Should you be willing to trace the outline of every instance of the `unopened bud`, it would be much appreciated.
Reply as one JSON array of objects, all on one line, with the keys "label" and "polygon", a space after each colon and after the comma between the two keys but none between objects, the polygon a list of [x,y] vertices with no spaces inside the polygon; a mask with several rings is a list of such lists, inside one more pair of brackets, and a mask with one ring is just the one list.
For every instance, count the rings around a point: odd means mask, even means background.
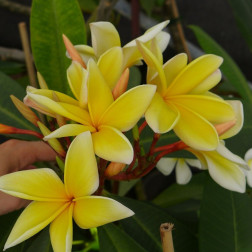
[{"label": "unopened bud", "polygon": [[234,126],[235,126],[236,122],[236,120],[232,120],[224,123],[214,125],[216,129],[219,136],[220,136],[226,132]]},{"label": "unopened bud", "polygon": [[126,91],[127,89],[129,78],[129,70],[128,68],[126,69],[125,70],[121,76],[119,80],[115,86],[112,92],[114,99],[116,99]]},{"label": "unopened bud", "polygon": [[86,65],[82,59],[78,52],[73,45],[69,39],[63,34],[62,37],[63,35],[63,40],[67,51],[71,59],[78,62],[85,68],[86,68]]},{"label": "unopened bud", "polygon": [[36,126],[37,126],[37,121],[39,121],[39,119],[35,113],[26,105],[21,101],[19,99],[12,95],[10,95],[10,97],[12,101],[21,114],[29,121]]},{"label": "unopened bud", "polygon": [[107,177],[111,177],[117,175],[119,173],[125,168],[126,164],[123,163],[111,162],[107,168],[106,168],[105,172],[105,176]]},{"label": "unopened bud", "polygon": [[40,88],[43,89],[48,89],[47,83],[45,81],[43,77],[40,73],[41,72],[37,72],[37,76]]},{"label": "unopened bud", "polygon": [[[48,142],[49,144],[60,156],[65,157],[66,153],[63,148],[59,141],[57,139],[53,138],[52,139],[48,139]],[[43,135],[46,136],[50,134],[51,132],[45,125],[40,122],[38,122],[38,125]]]}]

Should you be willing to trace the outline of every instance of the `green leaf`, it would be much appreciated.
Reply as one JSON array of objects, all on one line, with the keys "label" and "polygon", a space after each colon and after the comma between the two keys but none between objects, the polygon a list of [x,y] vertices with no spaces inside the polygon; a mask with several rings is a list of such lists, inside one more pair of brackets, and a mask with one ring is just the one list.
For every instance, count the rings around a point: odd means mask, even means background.
[{"label": "green leaf", "polygon": [[159,206],[166,208],[192,199],[195,200],[201,200],[203,193],[203,191],[205,179],[206,174],[203,172],[201,173],[193,176],[191,180],[188,184],[184,185],[174,184],[170,186],[166,189],[153,200],[153,203]]},{"label": "green leaf", "polygon": [[25,71],[25,67],[24,64],[15,62],[7,61],[0,61],[0,71],[5,73],[6,74],[16,74],[21,73]]},{"label": "green leaf", "polygon": [[205,187],[201,207],[200,214],[199,237],[199,241],[200,251],[205,252],[252,252],[252,228],[251,230],[252,220],[251,216],[252,212],[252,202],[248,195],[229,191],[219,186],[209,177]]},{"label": "green leaf", "polygon": [[236,21],[241,33],[248,45],[251,51],[252,51],[252,14],[251,16],[252,10],[252,4],[251,0],[244,0],[240,1],[234,0],[228,0],[229,3],[231,7]]},{"label": "green leaf", "polygon": [[98,228],[98,232],[100,245],[100,251],[103,252],[108,252],[106,251],[113,252],[127,252],[132,251],[142,252],[146,251],[142,246],[137,243],[137,242],[121,229],[114,224],[108,224],[106,225]]},{"label": "green leaf", "polygon": [[232,83],[238,92],[241,96],[243,98],[251,103],[252,103],[252,92],[249,87],[245,77],[244,76],[239,68],[233,60],[223,48],[218,44],[207,34],[200,28],[196,26],[190,26],[190,27],[193,31],[200,45],[206,53],[211,53],[216,54],[224,58],[224,62],[220,68],[223,73],[229,82]]},{"label": "green leaf", "polygon": [[25,95],[25,90],[16,82],[10,78],[6,75],[0,72],[0,86],[1,90],[0,109],[0,123],[19,128],[28,129],[34,130],[35,127],[21,115],[12,102],[10,98],[11,93],[22,101]]},{"label": "green leaf", "polygon": [[33,251],[40,252],[53,252],[53,250],[51,244],[49,233],[49,227],[43,229],[39,234],[35,236],[35,240],[33,237],[33,241],[32,241],[30,246],[29,247],[26,251],[27,252],[35,252]]},{"label": "green leaf", "polygon": [[162,251],[161,241],[159,229],[161,224],[168,222],[174,223],[175,227],[172,233],[173,237],[174,247],[176,252],[194,252],[198,251],[196,237],[194,233],[189,230],[189,228],[170,215],[163,209],[146,202],[134,200],[132,199],[115,197],[115,199],[119,201],[128,207],[135,212],[135,215],[120,222],[125,232],[138,242],[140,245],[148,251],[156,251],[154,252]]},{"label": "green leaf", "polygon": [[80,9],[77,0],[33,0],[32,4],[31,21],[31,45],[36,67],[45,79],[50,89],[60,91],[66,93],[70,93],[66,76],[66,70],[70,63],[70,61],[66,56],[66,51],[61,34],[65,34],[70,39],[73,44],[86,44],[86,37],[84,20]]}]

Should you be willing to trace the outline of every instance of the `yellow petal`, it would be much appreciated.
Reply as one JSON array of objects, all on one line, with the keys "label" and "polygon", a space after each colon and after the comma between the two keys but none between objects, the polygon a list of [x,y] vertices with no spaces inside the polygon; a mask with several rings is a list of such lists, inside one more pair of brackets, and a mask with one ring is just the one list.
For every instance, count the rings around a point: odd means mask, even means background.
[{"label": "yellow petal", "polygon": [[60,214],[70,203],[54,202],[32,202],[22,213],[16,222],[11,232],[5,245],[4,250],[20,243],[34,235],[40,231],[44,228]]},{"label": "yellow petal", "polygon": [[88,73],[78,62],[74,61],[72,61],[72,63],[67,70],[67,76],[69,85],[74,95],[80,102],[81,107],[85,108],[86,106],[87,108],[87,93],[86,82]]},{"label": "yellow petal", "polygon": [[167,47],[170,40],[170,34],[166,32],[162,31],[158,33],[155,37],[155,38],[157,41],[157,43],[161,51],[161,52],[165,52],[164,51]]},{"label": "yellow petal", "polygon": [[13,196],[21,198],[30,200],[47,201],[66,201],[66,195],[63,183],[58,176],[53,170],[46,168],[42,168],[40,169],[36,169],[21,171],[5,175],[0,177],[0,190],[4,192]]},{"label": "yellow petal", "polygon": [[125,69],[130,67],[134,65],[139,65],[141,61],[140,61],[142,58],[141,54],[138,49],[136,45],[135,46],[129,47],[124,47],[122,48],[123,52],[123,65],[122,69]]},{"label": "yellow petal", "polygon": [[153,69],[154,70],[158,73],[158,77],[160,80],[160,85],[157,86],[157,91],[161,93],[165,92],[165,91],[167,87],[166,80],[163,68],[162,67],[162,63],[160,63],[158,59],[144,44],[137,41],[138,48],[142,55],[144,60],[148,66],[148,67]]},{"label": "yellow petal", "polygon": [[92,60],[90,60],[88,66],[89,77],[88,78],[88,106],[91,117],[94,124],[95,125],[97,124],[100,118],[105,111],[114,100],[113,101],[113,96],[109,86],[107,84],[95,62]]},{"label": "yellow petal", "polygon": [[[90,58],[94,59],[96,62],[96,58],[95,53],[93,48],[87,45],[76,45],[74,46],[76,50],[77,50],[83,61],[87,63]],[[69,57],[70,58],[68,54],[67,57]]]},{"label": "yellow petal", "polygon": [[220,82],[222,77],[221,72],[218,68],[217,70],[210,75],[205,79],[197,86],[192,90],[189,92],[192,94],[202,94],[213,88],[215,86]]},{"label": "yellow petal", "polygon": [[97,133],[93,133],[92,136],[94,147],[95,153],[100,157],[106,160],[112,161],[115,162],[124,163],[128,164],[132,162],[133,158],[133,149],[129,141],[126,137],[124,137],[126,136],[116,129],[109,126],[102,126]]},{"label": "yellow petal", "polygon": [[210,55],[204,55],[191,62],[187,67],[183,69],[180,73],[173,81],[170,85],[166,92],[166,96],[172,95],[185,94],[189,92],[199,85],[201,83],[213,73],[216,71],[221,64],[223,60],[221,57],[214,55],[208,54]]},{"label": "yellow petal", "polygon": [[49,98],[53,100],[54,100],[54,95],[55,93],[57,97],[59,102],[69,103],[70,104],[78,106],[78,101],[71,97],[63,93],[57,91],[46,89],[37,89],[33,87],[29,86],[27,88],[27,93],[31,93],[44,96]]},{"label": "yellow petal", "polygon": [[202,150],[213,150],[217,147],[219,142],[217,133],[215,129],[212,124],[211,124],[205,119],[198,114],[188,108],[181,106],[176,106],[180,113],[180,118],[176,125],[175,125],[173,129],[180,139],[186,144],[191,147],[195,149]]},{"label": "yellow petal", "polygon": [[235,115],[236,124],[230,129],[223,134],[222,134],[220,138],[223,139],[229,138],[239,133],[243,126],[244,118],[243,105],[240,101],[236,100],[238,101],[232,100],[228,100],[230,101],[227,101],[232,107],[234,111]]},{"label": "yellow petal", "polygon": [[131,216],[135,213],[120,203],[112,199],[104,197],[94,196],[89,196],[91,197],[86,197],[82,199],[77,200],[75,203],[73,216],[75,221],[80,228],[86,229],[103,225],[108,223],[126,218]]},{"label": "yellow petal", "polygon": [[113,96],[115,100],[124,93],[127,89],[129,79],[129,75],[130,73],[128,67],[122,74],[120,78],[116,84],[112,92]]},{"label": "yellow petal", "polygon": [[50,227],[50,236],[53,249],[54,252],[70,252],[72,248],[73,232],[72,216],[73,214],[73,203],[68,207],[57,217],[55,219],[51,224]]},{"label": "yellow petal", "polygon": [[62,126],[56,130],[52,132],[44,137],[44,140],[47,140],[51,138],[58,138],[70,136],[75,136],[80,134],[86,131],[94,132],[96,130],[91,126],[85,126],[78,124],[69,124]]},{"label": "yellow petal", "polygon": [[122,131],[126,131],[134,127],[137,122],[145,112],[149,105],[154,95],[156,90],[156,86],[152,85],[142,85],[133,88],[129,90],[122,95],[113,103],[111,105],[104,114],[100,121],[99,120],[99,125],[108,125],[116,128]]},{"label": "yellow petal", "polygon": [[106,82],[110,88],[112,90],[115,86],[122,72],[122,70],[123,56],[121,47],[114,47],[102,54],[97,64]]},{"label": "yellow petal", "polygon": [[48,86],[45,80],[39,71],[38,73],[37,71],[37,77],[39,84],[40,88],[43,89],[48,89]]},{"label": "yellow petal", "polygon": [[95,192],[98,187],[99,183],[98,169],[93,148],[92,140],[90,132],[84,132],[76,137],[71,144],[68,150],[65,163],[65,171],[64,178],[66,190],[69,196],[76,198],[84,196],[89,195]]},{"label": "yellow petal", "polygon": [[232,120],[236,117],[235,116],[232,106],[225,101],[224,100],[213,97],[202,95],[178,95],[180,96],[170,97],[168,101],[174,104],[178,104],[188,108],[199,114],[207,120],[214,124],[216,124]]},{"label": "yellow petal", "polygon": [[36,126],[37,126],[37,121],[39,121],[39,119],[35,113],[26,105],[21,101],[13,95],[10,95],[10,97],[12,101],[16,107],[19,111],[25,118]]},{"label": "yellow petal", "polygon": [[246,183],[245,176],[243,172],[239,166],[231,161],[228,160],[220,155],[215,151],[210,151],[212,152],[204,152],[204,155],[206,159],[209,171],[210,176],[214,179],[216,183],[229,190],[236,191],[242,193],[244,193],[246,188]]},{"label": "yellow petal", "polygon": [[176,107],[170,105],[166,103],[165,102],[161,96],[157,93],[156,93],[150,105],[146,111],[145,116],[146,120],[148,124],[152,129],[155,133],[161,133],[161,134],[169,131],[172,129],[179,119],[179,113]]},{"label": "yellow petal", "polygon": [[90,28],[92,39],[92,47],[94,48],[95,54],[98,58],[106,51],[113,47],[120,46],[121,46],[120,38],[118,33],[116,29],[112,23],[108,22],[95,22],[90,24]]}]

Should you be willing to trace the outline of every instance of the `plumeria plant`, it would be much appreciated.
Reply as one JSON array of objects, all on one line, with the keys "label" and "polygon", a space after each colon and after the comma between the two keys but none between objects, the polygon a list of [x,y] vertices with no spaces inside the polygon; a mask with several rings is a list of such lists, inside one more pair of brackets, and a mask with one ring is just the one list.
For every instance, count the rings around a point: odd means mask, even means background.
[{"label": "plumeria plant", "polygon": [[[39,25],[37,18],[44,4],[39,0],[33,2],[31,26],[32,46],[38,73],[39,88],[28,86],[22,101],[12,94],[10,99],[18,110],[33,126],[28,129],[15,127],[15,125],[0,124],[0,133],[11,135],[29,135],[44,141],[54,149],[57,154],[57,163],[41,168],[11,173],[0,177],[0,190],[10,195],[31,201],[18,218],[12,230],[4,240],[4,250],[22,243],[26,251],[32,251],[44,236],[43,229],[50,225],[49,230],[51,245],[50,252],[97,250],[100,245],[100,251],[162,251],[158,233],[160,223],[169,221],[175,222],[174,241],[175,251],[199,251],[195,241],[197,231],[189,229],[182,217],[164,209],[173,206],[171,202],[163,200],[172,192],[175,203],[186,202],[183,197],[176,199],[176,194],[179,190],[192,191],[187,199],[201,200],[203,192],[203,185],[207,184],[205,191],[212,187],[221,194],[235,193],[235,197],[246,191],[246,175],[251,186],[251,149],[245,156],[245,160],[229,150],[224,141],[238,134],[242,129],[244,122],[244,115],[242,102],[236,98],[227,100],[211,91],[222,79],[220,68],[224,58],[213,54],[205,54],[189,62],[186,53],[179,53],[164,63],[163,54],[167,47],[170,36],[164,30],[170,21],[162,22],[150,28],[141,36],[122,46],[120,36],[114,25],[109,22],[90,22],[91,42],[90,47],[82,38],[76,41],[82,22],[72,31],[71,25],[60,24],[57,33],[60,51],[55,44],[52,48],[58,51],[59,61],[42,49],[45,44],[41,45],[43,56],[38,50],[38,34],[35,30]],[[157,172],[156,168],[166,176],[171,174],[175,167],[176,182],[183,185],[190,183],[188,188],[175,185],[172,190],[165,192],[165,197],[161,195],[152,201],[159,207],[123,197],[129,189],[150,173]],[[146,80],[140,83],[132,81],[132,69],[136,69],[139,64],[145,64],[147,68]],[[60,8],[72,10],[77,19],[81,20],[77,3],[64,1],[66,6]],[[59,65],[63,82],[58,84],[57,67]],[[208,205],[208,198],[204,196],[202,209]],[[45,35],[44,25],[40,30],[39,38]],[[55,18],[62,20],[64,11]],[[57,63],[50,70],[51,60]],[[201,221],[200,232],[205,228]],[[51,77],[55,71],[55,81]],[[48,57],[48,64],[43,62]],[[114,224],[107,224],[119,220]],[[200,178],[200,183],[196,182]]]}]

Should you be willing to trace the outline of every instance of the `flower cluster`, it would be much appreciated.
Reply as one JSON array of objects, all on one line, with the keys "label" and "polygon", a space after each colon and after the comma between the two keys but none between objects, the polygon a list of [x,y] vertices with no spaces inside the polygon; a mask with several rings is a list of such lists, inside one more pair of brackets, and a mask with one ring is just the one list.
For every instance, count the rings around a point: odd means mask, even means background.
[{"label": "flower cluster", "polygon": [[[167,46],[170,36],[161,30],[169,23],[165,21],[147,30],[145,34],[122,47],[119,35],[114,26],[107,22],[92,23],[90,27],[92,38],[92,47],[85,45],[73,45],[64,34],[63,38],[67,51],[67,55],[72,61],[66,73],[71,91],[74,97],[47,88],[46,82],[39,73],[40,90],[29,86],[23,103],[14,97],[12,99],[18,109],[27,119],[40,128],[42,134],[0,125],[0,132],[32,134],[47,141],[58,154],[61,159],[65,160],[64,183],[53,170],[45,168],[14,173],[0,177],[0,190],[11,195],[33,201],[23,212],[16,223],[5,245],[5,249],[13,246],[27,239],[41,230],[50,223],[50,234],[54,251],[70,251],[72,242],[72,217],[80,228],[95,227],[133,215],[132,211],[115,200],[101,196],[105,179],[121,181],[140,178],[157,166],[167,176],[176,164],[176,175],[178,183],[187,183],[192,175],[187,164],[203,169],[208,169],[212,178],[222,186],[230,190],[241,192],[245,192],[245,176],[242,169],[248,167],[245,161],[232,153],[225,147],[223,140],[238,133],[243,125],[243,115],[242,104],[238,101],[226,101],[209,91],[218,84],[221,78],[219,67],[223,59],[215,55],[204,55],[189,63],[186,54],[179,54],[163,64],[162,53]],[[127,90],[130,67],[143,61],[148,65],[146,83]],[[144,150],[141,141],[141,133],[147,125],[154,131],[153,141],[148,151]],[[162,157],[178,150],[184,150],[193,154],[198,160],[193,162],[186,159],[174,159]],[[180,141],[162,146],[156,146],[161,134],[168,134],[172,129]],[[33,108],[51,118],[50,128],[46,127],[29,107]],[[124,133],[132,129],[134,140],[133,146]],[[139,128],[137,124],[143,116],[145,120]],[[57,138],[64,138],[60,142]]]}]

